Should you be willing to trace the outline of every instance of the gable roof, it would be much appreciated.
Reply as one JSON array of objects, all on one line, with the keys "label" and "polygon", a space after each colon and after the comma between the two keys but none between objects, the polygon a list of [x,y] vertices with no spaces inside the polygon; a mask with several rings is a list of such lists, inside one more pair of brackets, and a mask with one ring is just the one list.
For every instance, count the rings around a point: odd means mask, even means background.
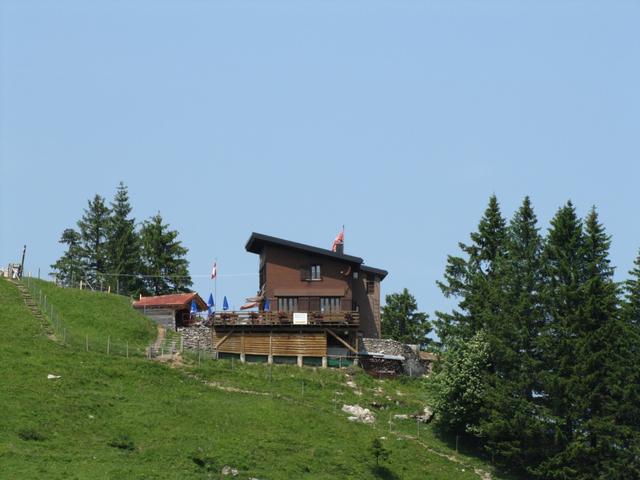
[{"label": "gable roof", "polygon": [[363,263],[363,259],[359,257],[343,254],[330,250],[299,243],[253,232],[246,244],[245,249],[249,252],[259,254],[265,244],[275,245],[331,258],[342,261],[359,265]]},{"label": "gable roof", "polygon": [[174,294],[155,296],[142,297],[133,303],[133,308],[180,308],[184,307],[189,308],[192,300],[195,300],[199,310],[206,310],[207,305],[201,297],[195,292],[187,292],[189,293]]},{"label": "gable roof", "polygon": [[287,240],[259,233],[253,232],[246,244],[245,248],[248,252],[260,254],[265,245],[274,245],[313,254],[327,257],[353,264],[358,265],[361,270],[378,275],[383,279],[387,276],[388,271],[363,265],[363,259],[359,257],[348,255],[317,247]]}]

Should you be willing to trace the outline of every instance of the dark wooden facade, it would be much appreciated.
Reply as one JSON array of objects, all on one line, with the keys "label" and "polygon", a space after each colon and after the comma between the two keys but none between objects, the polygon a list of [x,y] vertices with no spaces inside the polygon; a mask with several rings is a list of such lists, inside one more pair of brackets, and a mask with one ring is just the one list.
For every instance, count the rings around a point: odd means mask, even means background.
[{"label": "dark wooden facade", "polygon": [[257,297],[258,311],[243,314],[231,313],[216,314],[213,320],[214,333],[213,342],[219,352],[248,355],[315,357],[357,356],[359,337],[380,337],[380,281],[387,275],[386,271],[365,266],[361,258],[343,254],[341,244],[336,252],[255,233],[247,241],[246,250],[259,255],[259,292]]}]

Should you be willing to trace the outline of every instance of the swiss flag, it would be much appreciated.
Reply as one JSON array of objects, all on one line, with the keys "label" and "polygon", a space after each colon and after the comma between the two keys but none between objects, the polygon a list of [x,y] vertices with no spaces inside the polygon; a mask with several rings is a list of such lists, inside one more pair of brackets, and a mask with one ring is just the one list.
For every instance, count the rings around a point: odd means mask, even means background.
[{"label": "swiss flag", "polygon": [[214,262],[211,273],[211,279],[215,279],[217,275],[217,266],[216,262]]},{"label": "swiss flag", "polygon": [[334,239],[331,249],[334,252],[338,251],[337,250],[337,245],[345,243],[344,242],[344,226],[343,228]]}]

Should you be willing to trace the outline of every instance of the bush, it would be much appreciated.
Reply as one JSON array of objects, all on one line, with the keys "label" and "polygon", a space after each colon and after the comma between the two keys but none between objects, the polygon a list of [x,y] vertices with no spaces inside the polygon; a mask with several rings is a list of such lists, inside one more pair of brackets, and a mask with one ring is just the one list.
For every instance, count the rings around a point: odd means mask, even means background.
[{"label": "bush", "polygon": [[46,440],[46,436],[36,430],[32,428],[27,428],[19,431],[18,435],[22,440],[27,441],[42,441]]},{"label": "bush", "polygon": [[135,450],[134,440],[127,434],[121,434],[116,437],[107,443],[109,446],[123,450],[131,451]]}]

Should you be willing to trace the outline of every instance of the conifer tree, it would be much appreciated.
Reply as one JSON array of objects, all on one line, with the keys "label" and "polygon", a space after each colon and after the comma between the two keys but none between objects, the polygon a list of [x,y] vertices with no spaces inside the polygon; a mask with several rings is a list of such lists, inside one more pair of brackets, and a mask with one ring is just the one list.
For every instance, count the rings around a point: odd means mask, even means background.
[{"label": "conifer tree", "polygon": [[497,464],[520,473],[526,472],[530,463],[535,463],[539,458],[538,450],[544,427],[538,420],[538,408],[533,393],[540,390],[537,372],[540,367],[540,358],[535,343],[543,323],[541,295],[543,288],[543,281],[541,257],[542,239],[538,231],[537,220],[529,199],[527,196],[511,221],[508,229],[504,254],[497,263],[496,270],[499,274],[499,307],[493,318],[491,329],[487,331],[487,341],[490,347],[489,354],[490,373],[487,377],[487,385],[480,430],[486,441],[485,445]]},{"label": "conifer tree", "polygon": [[445,270],[444,281],[436,282],[446,297],[459,298],[458,309],[450,313],[436,312],[436,322],[438,334],[446,348],[450,338],[469,339],[476,333],[487,326],[495,309],[496,293],[496,262],[504,252],[506,235],[506,222],[502,216],[496,196],[492,195],[483,216],[478,225],[478,231],[471,234],[471,244],[458,243],[465,256],[449,256]]},{"label": "conifer tree", "polygon": [[144,282],[146,292],[155,295],[166,294],[176,292],[188,291],[188,287],[192,285],[188,270],[188,262],[185,257],[188,251],[177,238],[179,232],[169,229],[169,225],[165,224],[159,213],[143,223],[140,233],[142,248],[142,259],[145,276]]},{"label": "conifer tree", "polygon": [[[573,204],[569,201],[566,205],[560,208],[552,220],[543,251],[545,286],[543,297],[545,312],[545,323],[537,343],[541,353],[542,363],[540,372],[541,388],[541,402],[545,408],[544,420],[548,426],[548,440],[541,445],[543,457],[550,459],[564,451],[573,437],[578,425],[578,420],[575,416],[578,373],[576,368],[577,336],[579,332],[584,300],[582,285],[585,277],[584,238],[581,221],[577,216]],[[536,471],[544,476],[550,474],[560,474],[553,461],[547,461]]]},{"label": "conifer tree", "polygon": [[109,274],[108,278],[113,291],[125,295],[135,294],[141,291],[142,283],[139,276],[141,272],[140,243],[138,235],[135,229],[135,220],[130,217],[131,210],[127,187],[121,181],[111,206],[111,215],[108,225],[106,248],[107,261]]},{"label": "conifer tree", "polygon": [[382,307],[381,322],[382,337],[389,338],[405,343],[423,345],[428,342],[427,336],[431,330],[431,326],[426,313],[417,311],[418,306],[414,296],[410,294],[407,288],[404,288],[402,292],[387,295],[385,299],[385,306]]},{"label": "conifer tree", "polygon": [[[493,366],[489,357],[484,361],[484,355],[489,355],[491,344],[495,338],[496,326],[501,318],[500,311],[502,300],[502,282],[499,265],[505,253],[507,234],[506,223],[501,213],[497,199],[493,194],[479,223],[477,232],[471,233],[471,245],[458,244],[465,255],[461,257],[448,256],[444,282],[437,282],[445,296],[459,298],[459,309],[450,313],[437,312],[437,331],[446,352],[441,369],[437,376],[436,388],[442,426],[457,433],[481,434],[478,423],[482,419],[480,399],[485,400]],[[470,369],[468,363],[471,359],[477,360],[482,357],[483,361]]]},{"label": "conifer tree", "polygon": [[626,321],[630,324],[640,329],[640,251],[634,262],[634,268],[629,272],[630,278],[625,283],[625,298],[624,313]]},{"label": "conifer tree", "polygon": [[636,425],[640,408],[637,403],[625,406],[628,382],[638,379],[637,366],[633,360],[633,334],[621,319],[618,307],[618,288],[613,278],[614,270],[610,264],[609,256],[610,240],[598,218],[594,207],[586,218],[584,242],[585,277],[583,286],[585,303],[581,313],[581,321],[576,329],[577,345],[575,360],[578,383],[574,388],[576,412],[571,416],[576,420],[577,427],[567,449],[559,457],[565,467],[571,467],[583,478],[614,478],[614,473],[627,471],[635,463],[636,469],[640,464],[639,460],[630,451],[634,445],[633,425],[629,425],[621,411],[635,409]]},{"label": "conifer tree", "polygon": [[104,198],[96,194],[93,200],[88,201],[88,206],[78,224],[80,234],[83,259],[87,269],[85,273],[86,279],[93,283],[100,278],[100,273],[106,273],[107,261],[106,243],[109,220],[109,210],[105,203]]},{"label": "conifer tree", "polygon": [[50,267],[56,271],[56,280],[63,285],[68,286],[73,286],[83,277],[86,267],[83,258],[82,248],[80,242],[81,238],[79,233],[73,229],[69,228],[64,230],[58,243],[66,244],[66,252]]}]

